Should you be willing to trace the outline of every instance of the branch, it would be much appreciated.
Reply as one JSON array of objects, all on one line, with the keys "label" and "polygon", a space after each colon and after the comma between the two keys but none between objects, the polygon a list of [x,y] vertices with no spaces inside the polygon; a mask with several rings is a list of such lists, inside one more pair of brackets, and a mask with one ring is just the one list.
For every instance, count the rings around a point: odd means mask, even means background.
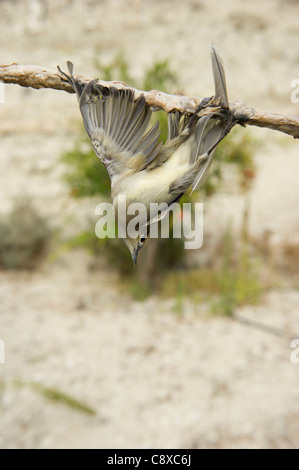
[{"label": "branch", "polygon": [[[43,88],[49,88],[66,91],[70,93],[74,93],[71,87],[58,71],[44,67],[29,65],[20,65],[13,63],[14,64],[0,66],[0,80],[5,83],[16,84],[25,87],[30,87],[38,89]],[[253,108],[248,107],[242,103],[236,102],[229,102],[230,110],[238,121],[243,124],[267,128],[282,132],[292,136],[299,139],[299,117],[257,111]],[[134,90],[136,100],[142,93],[145,97],[146,101],[151,107],[162,109],[168,113],[172,111],[177,110],[184,114],[193,114],[196,108],[201,101],[200,97],[191,97],[180,95],[171,95],[157,90],[143,91],[130,87],[128,87]],[[115,81],[106,82],[98,79],[99,83],[107,87],[128,88],[123,82]],[[212,105],[200,112],[199,115],[207,114],[214,111],[219,108],[219,103],[212,101]],[[79,76],[78,77],[82,83],[87,83],[90,79]]]}]

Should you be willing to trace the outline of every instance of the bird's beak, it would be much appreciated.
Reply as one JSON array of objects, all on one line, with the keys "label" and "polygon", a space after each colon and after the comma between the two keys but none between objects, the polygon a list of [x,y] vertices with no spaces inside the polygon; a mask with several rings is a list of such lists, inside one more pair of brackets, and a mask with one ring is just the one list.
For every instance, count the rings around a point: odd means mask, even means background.
[{"label": "bird's beak", "polygon": [[132,252],[131,253],[133,264],[135,266],[137,261],[138,251],[139,250],[136,250]]}]

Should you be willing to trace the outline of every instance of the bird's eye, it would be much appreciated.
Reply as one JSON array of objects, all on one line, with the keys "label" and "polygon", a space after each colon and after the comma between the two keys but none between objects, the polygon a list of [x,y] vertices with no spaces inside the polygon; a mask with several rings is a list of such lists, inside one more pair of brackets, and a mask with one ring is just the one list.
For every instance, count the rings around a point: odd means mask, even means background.
[{"label": "bird's eye", "polygon": [[147,238],[147,237],[143,235],[143,236],[140,237],[140,243],[143,244],[144,244]]}]

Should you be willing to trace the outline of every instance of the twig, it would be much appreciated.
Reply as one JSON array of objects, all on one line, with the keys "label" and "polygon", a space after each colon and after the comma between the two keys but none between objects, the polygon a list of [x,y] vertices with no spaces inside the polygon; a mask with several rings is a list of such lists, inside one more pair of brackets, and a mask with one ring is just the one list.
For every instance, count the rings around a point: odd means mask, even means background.
[{"label": "twig", "polygon": [[253,320],[247,319],[243,317],[233,313],[232,317],[237,321],[250,327],[258,329],[267,333],[272,334],[278,336],[282,336],[285,334],[284,333],[281,329],[277,328],[267,325],[261,323]]},{"label": "twig", "polygon": [[[5,83],[16,84],[25,87],[30,87],[38,89],[43,88],[50,88],[73,93],[72,88],[58,71],[44,67],[29,65],[20,65],[13,63],[14,64],[0,66],[0,80]],[[234,114],[235,119],[241,124],[251,125],[255,126],[268,128],[285,133],[295,138],[299,138],[299,118],[294,116],[257,111],[239,102],[229,102],[230,111]],[[172,95],[157,90],[143,91],[128,86],[124,83],[119,81],[107,81],[98,80],[100,84],[108,87],[127,88],[133,89],[135,94],[136,100],[142,93],[145,97],[146,101],[151,107],[162,109],[167,113],[177,110],[184,114],[193,114],[196,108],[202,100],[198,97],[192,97],[180,95]],[[201,111],[199,115],[209,114],[219,108],[219,103],[212,101],[210,106]],[[78,77],[82,83],[87,83],[90,79],[79,76]]]}]

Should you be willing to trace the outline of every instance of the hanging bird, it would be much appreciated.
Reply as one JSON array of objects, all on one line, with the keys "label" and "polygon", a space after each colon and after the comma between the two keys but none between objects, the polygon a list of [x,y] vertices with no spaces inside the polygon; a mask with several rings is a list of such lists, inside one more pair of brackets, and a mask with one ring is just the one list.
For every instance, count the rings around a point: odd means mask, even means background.
[{"label": "hanging bird", "polygon": [[[234,124],[229,111],[224,69],[221,60],[212,45],[212,63],[215,88],[215,99],[219,101],[221,110],[199,118],[196,113],[209,103],[209,99],[204,99],[192,116],[185,116],[178,112],[170,113],[168,117],[168,140],[164,145],[159,140],[160,134],[158,121],[147,131],[152,112],[143,95],[134,100],[134,92],[130,89],[118,89],[101,85],[95,79],[84,85],[73,76],[73,63],[67,62],[70,76],[58,69],[70,83],[77,95],[85,128],[95,152],[105,166],[111,181],[111,194],[113,205],[117,215],[120,196],[125,197],[126,209],[132,203],[140,202],[146,207],[146,216],[140,224],[138,235],[133,237],[126,233],[123,239],[131,254],[133,263],[136,263],[138,253],[144,245],[148,237],[150,224],[162,219],[190,187],[194,190],[203,180],[213,160],[214,151],[217,145],[229,131]],[[150,209],[151,203],[164,204],[166,209],[153,218]],[[133,216],[126,214],[123,223],[127,226]]]}]

